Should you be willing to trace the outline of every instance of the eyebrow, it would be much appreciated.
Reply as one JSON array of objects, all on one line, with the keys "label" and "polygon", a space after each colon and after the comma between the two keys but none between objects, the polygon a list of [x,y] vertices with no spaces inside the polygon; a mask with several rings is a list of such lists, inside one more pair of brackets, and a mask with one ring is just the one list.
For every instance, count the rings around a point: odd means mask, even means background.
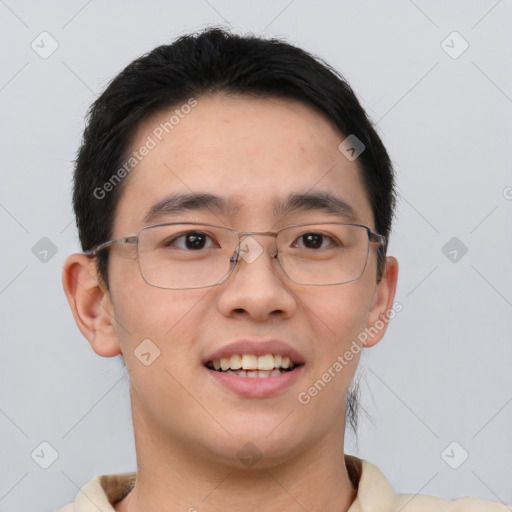
[{"label": "eyebrow", "polygon": [[229,200],[219,196],[207,193],[188,193],[184,194],[178,193],[174,193],[164,198],[152,206],[146,213],[143,218],[144,222],[151,223],[166,215],[180,214],[189,211],[208,211],[216,213],[233,214],[238,210],[239,206]]},{"label": "eyebrow", "polygon": [[[241,205],[229,199],[207,193],[174,193],[164,198],[152,206],[144,215],[143,222],[152,223],[167,215],[179,214],[192,211],[208,211],[219,214],[236,214],[239,210]],[[293,212],[316,211],[338,216],[351,220],[358,219],[355,211],[347,202],[329,192],[307,192],[303,193],[292,193],[283,199],[273,201],[273,213],[277,216],[283,216]]]},{"label": "eyebrow", "polygon": [[327,192],[308,192],[306,193],[293,193],[286,197],[284,201],[277,199],[274,203],[274,214],[281,216],[292,212],[307,211],[316,211],[343,217],[350,220],[355,220],[357,217],[354,208],[345,201],[331,193]]}]

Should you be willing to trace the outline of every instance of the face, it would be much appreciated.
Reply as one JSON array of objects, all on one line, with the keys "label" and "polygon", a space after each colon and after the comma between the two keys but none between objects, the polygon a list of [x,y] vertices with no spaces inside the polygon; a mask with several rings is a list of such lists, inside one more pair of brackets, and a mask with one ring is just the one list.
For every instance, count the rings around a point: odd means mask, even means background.
[{"label": "face", "polygon": [[[353,346],[353,341],[384,312],[394,289],[386,280],[376,283],[376,244],[371,244],[368,263],[360,279],[343,285],[315,286],[292,283],[281,271],[278,260],[272,257],[273,237],[254,237],[265,251],[253,261],[240,260],[230,277],[220,285],[202,289],[170,290],[147,285],[138,268],[135,245],[115,245],[110,249],[109,272],[110,292],[106,305],[112,315],[115,342],[122,352],[130,375],[134,421],[156,438],[218,463],[239,464],[239,451],[249,442],[263,455],[262,464],[286,460],[302,449],[317,447],[324,439],[343,439],[346,391],[355,372],[360,353],[353,350],[353,356],[315,393],[307,390]],[[235,230],[265,232],[300,223],[355,222],[374,228],[374,220],[357,161],[348,161],[337,148],[344,137],[323,116],[297,100],[263,99],[221,94],[198,97],[196,106],[158,140],[154,131],[171,116],[175,108],[157,114],[140,127],[132,148],[141,148],[151,136],[157,143],[126,179],[116,213],[113,238],[134,234],[146,224],[144,217],[151,207],[171,194],[203,193],[218,196],[231,203],[230,209],[196,208],[161,214],[151,222],[202,222],[230,227]],[[253,356],[266,354],[291,355],[298,367],[278,376],[248,378],[208,370],[207,363],[234,354]],[[314,194],[329,193],[351,206],[353,217],[314,208],[275,213],[274,204],[293,194]],[[150,360],[160,350],[159,356],[147,366],[136,355],[142,341],[149,339]]]}]

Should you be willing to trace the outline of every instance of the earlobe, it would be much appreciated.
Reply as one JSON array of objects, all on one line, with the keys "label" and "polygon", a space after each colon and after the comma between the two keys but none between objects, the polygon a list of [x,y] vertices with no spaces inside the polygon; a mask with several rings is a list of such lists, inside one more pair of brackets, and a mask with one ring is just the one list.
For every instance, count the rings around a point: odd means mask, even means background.
[{"label": "earlobe", "polygon": [[398,276],[398,261],[393,257],[386,257],[386,266],[382,277],[375,290],[367,319],[366,329],[367,335],[364,341],[363,346],[370,347],[375,345],[383,338],[392,313],[394,316],[394,311],[393,307]]},{"label": "earlobe", "polygon": [[62,281],[64,290],[78,328],[91,345],[92,349],[97,353],[105,357],[112,357],[122,353],[118,342],[112,305],[109,294],[104,285],[99,282],[94,260],[83,254],[73,254],[67,258],[63,270]]}]

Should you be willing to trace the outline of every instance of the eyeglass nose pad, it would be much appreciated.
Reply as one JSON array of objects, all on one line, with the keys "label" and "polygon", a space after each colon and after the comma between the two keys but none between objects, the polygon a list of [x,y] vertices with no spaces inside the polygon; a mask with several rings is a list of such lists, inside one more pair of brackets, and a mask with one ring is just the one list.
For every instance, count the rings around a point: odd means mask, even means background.
[{"label": "eyeglass nose pad", "polygon": [[230,263],[233,264],[237,263],[239,261],[240,257],[240,250],[241,244],[239,243],[233,254],[230,259]]}]

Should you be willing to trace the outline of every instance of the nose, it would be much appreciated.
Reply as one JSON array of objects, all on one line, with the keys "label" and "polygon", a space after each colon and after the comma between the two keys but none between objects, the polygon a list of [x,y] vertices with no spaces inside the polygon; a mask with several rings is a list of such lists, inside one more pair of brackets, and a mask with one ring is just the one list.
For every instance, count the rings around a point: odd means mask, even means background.
[{"label": "nose", "polygon": [[252,234],[241,237],[237,263],[232,273],[226,281],[219,286],[218,305],[219,311],[225,316],[247,316],[256,321],[263,321],[278,317],[287,318],[293,315],[297,306],[295,297],[287,285],[289,284],[288,279],[280,267],[275,248],[275,238],[265,238],[261,235]]}]

